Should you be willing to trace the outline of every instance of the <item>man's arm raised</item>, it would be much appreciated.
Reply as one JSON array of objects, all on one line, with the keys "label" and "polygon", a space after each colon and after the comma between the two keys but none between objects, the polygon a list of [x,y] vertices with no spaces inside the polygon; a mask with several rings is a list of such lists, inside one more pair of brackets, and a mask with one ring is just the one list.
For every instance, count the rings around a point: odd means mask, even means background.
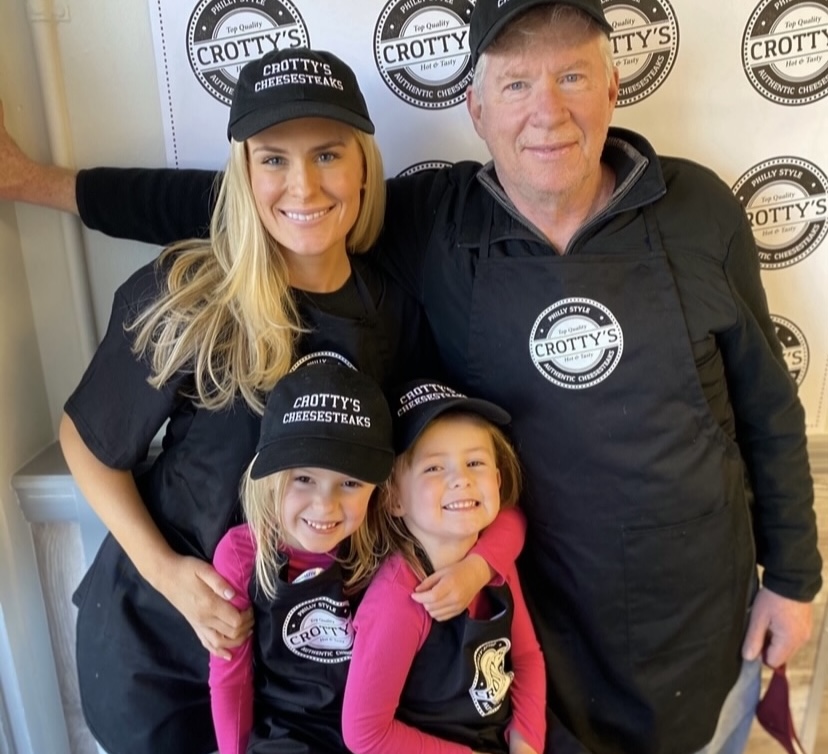
[{"label": "man's arm raised", "polygon": [[76,181],[76,171],[51,165],[44,165],[29,158],[19,147],[6,130],[4,116],[3,103],[0,101],[0,200],[21,202],[44,206],[71,213],[78,214],[75,191]]}]

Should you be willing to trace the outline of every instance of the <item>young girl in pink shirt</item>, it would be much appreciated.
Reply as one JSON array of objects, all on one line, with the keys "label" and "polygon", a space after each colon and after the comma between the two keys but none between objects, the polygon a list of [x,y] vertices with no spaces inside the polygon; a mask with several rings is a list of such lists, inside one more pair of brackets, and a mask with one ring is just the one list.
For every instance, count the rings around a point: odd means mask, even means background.
[{"label": "young girl in pink shirt", "polygon": [[343,733],[346,746],[356,754],[403,752],[407,754],[447,754],[475,752],[538,754],[543,750],[545,731],[545,674],[543,658],[523,599],[514,564],[489,582],[462,615],[438,624],[409,594],[430,573],[462,560],[476,543],[481,532],[494,521],[502,507],[513,507],[519,495],[520,473],[515,452],[498,425],[508,424],[510,416],[494,404],[465,396],[438,382],[420,380],[407,384],[391,404],[398,457],[383,496],[392,552],[372,579],[354,620],[356,635],[343,706]]}]

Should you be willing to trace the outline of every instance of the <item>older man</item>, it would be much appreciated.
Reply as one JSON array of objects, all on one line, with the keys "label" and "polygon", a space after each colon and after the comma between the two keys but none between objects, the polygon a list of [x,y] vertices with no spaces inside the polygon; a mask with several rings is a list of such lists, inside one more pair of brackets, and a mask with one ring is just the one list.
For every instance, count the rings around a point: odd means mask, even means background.
[{"label": "older man", "polygon": [[[390,181],[384,241],[374,256],[416,295],[425,308],[453,384],[505,406],[513,416],[512,433],[526,468],[527,491],[522,504],[531,524],[520,569],[546,658],[550,695],[550,751],[604,754],[680,754],[742,751],[758,694],[760,653],[773,667],[785,663],[807,639],[811,628],[811,601],[821,585],[803,415],[769,317],[750,226],[728,187],[707,170],[688,161],[658,157],[644,137],[610,126],[619,88],[600,0],[478,0],[470,25],[475,78],[466,98],[473,125],[493,156],[486,166],[470,163]],[[113,235],[163,243],[204,231],[209,218],[212,174],[195,171],[118,171],[99,169],[78,174],[76,202],[84,222]],[[75,210],[74,175],[45,171],[31,173],[16,197]],[[757,561],[764,567],[762,587],[756,582]]]}]

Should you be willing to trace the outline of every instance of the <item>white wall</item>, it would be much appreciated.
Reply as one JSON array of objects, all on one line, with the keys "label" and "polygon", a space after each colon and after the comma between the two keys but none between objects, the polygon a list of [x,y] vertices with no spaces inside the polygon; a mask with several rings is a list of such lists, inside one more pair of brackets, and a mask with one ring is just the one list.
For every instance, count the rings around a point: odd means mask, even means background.
[{"label": "white wall", "polygon": [[[33,246],[52,247],[55,279],[61,280],[61,254],[54,238],[55,217],[32,223],[32,217],[18,217],[13,206],[0,203],[0,393],[0,609],[0,681],[11,723],[15,751],[25,754],[68,752],[68,746],[30,531],[21,514],[9,482],[13,473],[55,437],[39,344],[40,337],[32,307],[24,261],[22,237],[25,231]],[[32,55],[22,4],[15,1],[12,8],[4,8],[0,34],[0,95],[7,104],[7,117],[32,153],[48,157],[44,150],[45,136],[37,80],[32,68]],[[45,361],[76,379],[79,365],[71,357],[56,365],[50,354]],[[51,298],[51,305],[60,306],[60,295]],[[53,342],[55,337],[42,334],[43,342]]]}]

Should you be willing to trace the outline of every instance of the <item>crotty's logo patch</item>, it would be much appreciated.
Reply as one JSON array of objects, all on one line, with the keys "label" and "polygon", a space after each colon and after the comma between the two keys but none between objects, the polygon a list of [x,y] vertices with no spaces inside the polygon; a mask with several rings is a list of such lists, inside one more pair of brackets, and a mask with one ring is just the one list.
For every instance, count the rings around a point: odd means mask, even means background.
[{"label": "crotty's logo patch", "polygon": [[783,355],[790,375],[797,385],[801,385],[805,378],[809,363],[809,349],[808,344],[802,332],[794,323],[787,319],[776,315],[770,315],[775,327],[777,336],[783,348]]},{"label": "crotty's logo patch", "polygon": [[623,349],[623,333],[617,320],[607,308],[595,301],[584,298],[566,298],[552,305],[541,313],[534,323],[529,341],[530,353],[533,362],[542,375],[552,383],[568,389],[582,389],[590,387],[606,379],[618,365]]},{"label": "crotty's logo patch", "polygon": [[679,44],[679,29],[673,9],[668,0],[604,0],[603,9],[606,17],[613,30],[610,36],[614,60],[620,74],[620,85],[617,107],[628,106],[647,98],[657,90],[669,76],[677,56]]},{"label": "crotty's logo patch", "polygon": [[241,66],[258,58],[275,49],[284,49],[310,46],[308,30],[301,16],[288,0],[201,0],[193,11],[188,24],[187,37],[188,55],[193,72],[201,84],[214,98],[229,106]]},{"label": "crotty's logo patch", "polygon": [[742,53],[744,71],[753,87],[764,97],[779,104],[790,106],[806,105],[828,95],[828,0],[762,0],[755,9],[748,22],[743,36]]},{"label": "crotty's logo patch", "polygon": [[409,104],[428,109],[447,108],[464,101],[466,89],[471,80],[472,70],[469,46],[469,19],[475,3],[471,0],[391,0],[384,8],[377,22],[374,33],[374,58],[379,71],[385,83],[396,96]]},{"label": "crotty's logo patch", "polygon": [[351,660],[354,633],[351,621],[351,610],[347,600],[338,601],[327,597],[319,597],[302,603],[291,610],[284,623],[282,632],[284,644],[295,654],[307,659],[322,663],[337,663]]},{"label": "crotty's logo patch", "polygon": [[790,266],[802,261],[817,248],[828,232],[828,179],[817,166],[803,159],[786,156],[771,159],[756,165],[739,178],[733,188],[733,192],[744,207],[751,224],[762,268],[775,269]]},{"label": "crotty's logo patch", "polygon": [[514,678],[514,672],[505,670],[506,657],[512,644],[508,638],[500,638],[483,643],[476,648],[473,656],[475,671],[475,675],[469,693],[476,709],[481,716],[485,717],[498,711],[504,702]]}]

